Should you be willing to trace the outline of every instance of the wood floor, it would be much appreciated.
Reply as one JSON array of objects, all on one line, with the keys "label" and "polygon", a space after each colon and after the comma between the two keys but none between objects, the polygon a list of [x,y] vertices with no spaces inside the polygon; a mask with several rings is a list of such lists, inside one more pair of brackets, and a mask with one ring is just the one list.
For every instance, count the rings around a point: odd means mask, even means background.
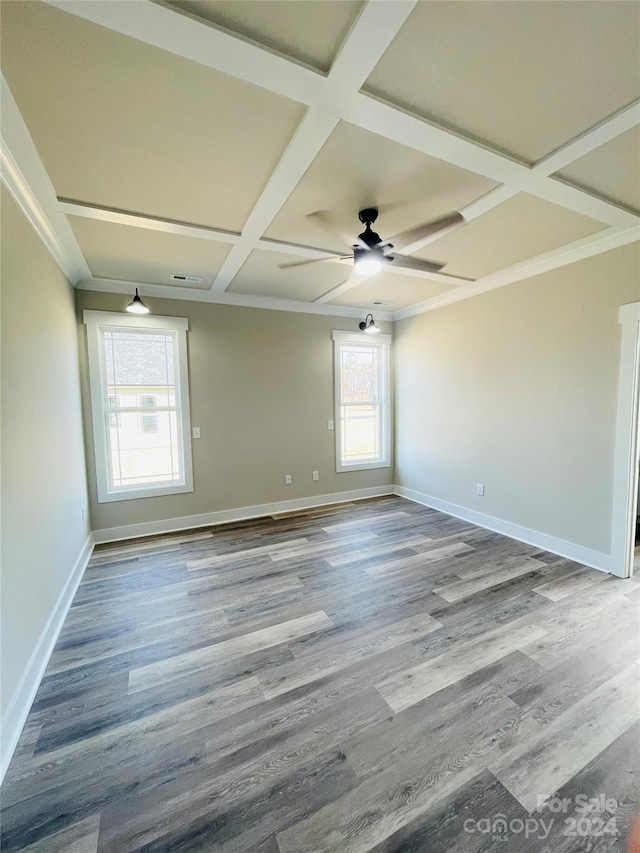
[{"label": "wood floor", "polygon": [[[640,697],[638,686],[640,578],[622,581],[395,497],[101,548],[95,552],[66,621],[2,789],[2,851],[97,853],[220,851],[227,853],[343,853],[537,851],[625,851],[628,827],[640,808]],[[601,796],[586,817],[584,801]]]}]

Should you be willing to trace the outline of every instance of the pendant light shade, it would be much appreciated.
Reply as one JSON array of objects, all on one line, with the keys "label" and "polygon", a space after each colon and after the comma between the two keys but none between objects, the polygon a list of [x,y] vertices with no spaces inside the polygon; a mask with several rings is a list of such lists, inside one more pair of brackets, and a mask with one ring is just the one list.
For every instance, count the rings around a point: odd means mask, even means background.
[{"label": "pendant light shade", "polygon": [[137,314],[146,314],[150,313],[149,309],[143,302],[140,297],[138,293],[138,288],[136,288],[134,297],[132,301],[128,304],[126,308],[127,312]]},{"label": "pendant light shade", "polygon": [[380,332],[380,328],[376,324],[372,314],[368,314],[364,321],[360,322],[359,325],[360,330],[368,334],[376,334]]}]

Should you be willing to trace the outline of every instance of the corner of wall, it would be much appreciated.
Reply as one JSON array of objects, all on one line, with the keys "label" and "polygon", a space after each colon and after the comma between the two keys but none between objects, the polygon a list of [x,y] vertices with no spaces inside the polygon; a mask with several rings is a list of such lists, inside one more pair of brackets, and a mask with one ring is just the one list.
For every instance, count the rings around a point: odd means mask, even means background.
[{"label": "corner of wall", "polygon": [[86,540],[73,568],[34,650],[20,682],[14,693],[0,726],[0,783],[4,778],[50,658],[72,602],[94,548],[94,534],[90,533]]}]

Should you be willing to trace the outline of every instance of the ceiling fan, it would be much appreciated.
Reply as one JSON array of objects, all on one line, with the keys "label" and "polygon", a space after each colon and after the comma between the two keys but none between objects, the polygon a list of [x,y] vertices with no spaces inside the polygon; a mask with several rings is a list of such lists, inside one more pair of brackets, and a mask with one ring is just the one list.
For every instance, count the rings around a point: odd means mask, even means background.
[{"label": "ceiling fan", "polygon": [[[386,241],[371,229],[378,216],[378,208],[365,208],[357,215],[366,228],[352,245],[352,253],[348,255],[279,264],[279,268],[286,269],[316,263],[353,260],[353,272],[358,275],[367,276],[375,274],[385,268],[393,269],[398,267],[426,272],[440,272],[446,264],[420,259],[405,255],[389,252],[394,249],[401,249],[413,243],[436,235],[440,236],[465,222],[464,217],[457,211],[446,216],[407,230]],[[325,211],[314,214],[323,224],[327,224]]]}]

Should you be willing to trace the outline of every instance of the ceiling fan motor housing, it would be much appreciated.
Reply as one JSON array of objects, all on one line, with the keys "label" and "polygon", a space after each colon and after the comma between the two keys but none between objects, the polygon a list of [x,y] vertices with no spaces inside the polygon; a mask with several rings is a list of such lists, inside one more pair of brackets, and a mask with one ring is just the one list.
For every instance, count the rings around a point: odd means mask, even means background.
[{"label": "ceiling fan motor housing", "polygon": [[375,208],[366,208],[361,210],[358,215],[361,222],[366,225],[374,224],[378,216],[378,210]]},{"label": "ceiling fan motor housing", "polygon": [[358,235],[358,239],[371,248],[371,249],[381,242],[381,238],[376,232],[372,231],[370,226],[374,223],[378,215],[377,209],[373,208],[368,208],[360,211],[359,214],[359,218],[362,223],[366,225],[365,231]]}]

